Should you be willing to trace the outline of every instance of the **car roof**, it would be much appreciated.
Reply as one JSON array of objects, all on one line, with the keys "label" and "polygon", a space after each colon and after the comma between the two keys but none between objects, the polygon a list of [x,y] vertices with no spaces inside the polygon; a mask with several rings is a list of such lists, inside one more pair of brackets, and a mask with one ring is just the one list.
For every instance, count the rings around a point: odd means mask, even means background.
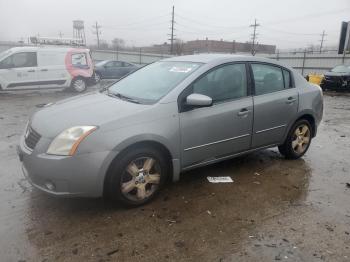
[{"label": "car roof", "polygon": [[10,49],[12,53],[19,52],[32,52],[41,50],[57,52],[58,51],[66,51],[64,52],[75,50],[82,52],[83,51],[89,51],[89,49],[76,47],[70,47],[52,46],[22,46],[20,47],[14,47]]},{"label": "car roof", "polygon": [[208,64],[216,64],[222,62],[222,63],[233,62],[245,61],[270,63],[289,68],[287,66],[282,64],[275,60],[267,58],[256,56],[232,55],[234,54],[199,54],[197,55],[190,55],[173,57],[162,60],[162,61],[187,62],[203,63]]}]

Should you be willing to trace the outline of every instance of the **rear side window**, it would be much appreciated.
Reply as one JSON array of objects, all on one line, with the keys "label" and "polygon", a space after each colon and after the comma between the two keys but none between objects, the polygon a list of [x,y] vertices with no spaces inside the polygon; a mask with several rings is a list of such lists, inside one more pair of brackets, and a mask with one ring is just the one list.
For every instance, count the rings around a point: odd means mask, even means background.
[{"label": "rear side window", "polygon": [[72,65],[78,67],[84,67],[88,66],[87,58],[85,53],[75,53],[71,55],[72,59]]},{"label": "rear side window", "polygon": [[284,84],[286,85],[284,85],[286,89],[289,88],[293,87],[292,86],[292,82],[291,79],[290,72],[284,69],[283,68]]},{"label": "rear side window", "polygon": [[255,95],[260,95],[275,92],[280,91],[284,89],[284,79],[282,73],[282,69],[278,67],[270,65],[264,64],[252,64],[252,68],[255,84]]},{"label": "rear side window", "polygon": [[35,52],[22,52],[20,53],[16,53],[8,57],[0,63],[0,68],[15,68],[32,67],[36,67],[37,65],[37,53]]}]

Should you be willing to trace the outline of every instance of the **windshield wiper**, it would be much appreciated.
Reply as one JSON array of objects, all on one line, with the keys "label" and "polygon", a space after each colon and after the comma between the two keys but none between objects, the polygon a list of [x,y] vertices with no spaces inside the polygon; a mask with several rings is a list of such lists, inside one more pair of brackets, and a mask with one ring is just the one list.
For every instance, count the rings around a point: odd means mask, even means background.
[{"label": "windshield wiper", "polygon": [[112,97],[116,97],[120,99],[128,101],[134,103],[140,104],[141,103],[137,100],[127,96],[123,95],[119,93],[113,93],[109,91],[107,94],[107,95]]}]

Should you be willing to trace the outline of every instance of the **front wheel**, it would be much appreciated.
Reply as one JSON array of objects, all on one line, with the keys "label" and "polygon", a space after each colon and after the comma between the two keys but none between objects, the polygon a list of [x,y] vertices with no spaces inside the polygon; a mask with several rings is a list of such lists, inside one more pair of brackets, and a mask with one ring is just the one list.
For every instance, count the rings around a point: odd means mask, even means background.
[{"label": "front wheel", "polygon": [[291,129],[288,135],[284,144],[279,146],[278,148],[281,154],[285,156],[288,159],[297,159],[301,157],[305,154],[309,147],[311,143],[312,137],[312,129],[310,124],[307,120],[303,119],[296,122]]},{"label": "front wheel", "polygon": [[87,87],[86,81],[82,78],[77,78],[73,80],[71,84],[71,89],[72,87],[73,91],[80,93],[86,91]]},{"label": "front wheel", "polygon": [[106,179],[105,188],[107,195],[113,200],[120,202],[125,205],[130,206],[138,206],[144,204],[154,198],[164,183],[168,174],[169,167],[166,160],[160,152],[152,148],[136,148],[138,149],[128,151],[121,158],[116,159]]}]

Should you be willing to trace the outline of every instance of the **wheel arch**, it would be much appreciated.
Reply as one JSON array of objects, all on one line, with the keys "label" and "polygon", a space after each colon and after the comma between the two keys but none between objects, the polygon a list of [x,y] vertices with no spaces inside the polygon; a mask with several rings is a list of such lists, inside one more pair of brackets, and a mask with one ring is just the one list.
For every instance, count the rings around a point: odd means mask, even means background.
[{"label": "wheel arch", "polygon": [[173,179],[174,181],[174,176],[179,176],[175,174],[177,173],[177,167],[174,168],[174,161],[173,157],[169,148],[162,143],[158,141],[154,140],[141,140],[124,147],[119,151],[117,153],[109,164],[109,165],[105,173],[103,180],[103,194],[107,193],[106,192],[106,188],[108,180],[108,178],[112,169],[113,164],[119,159],[127,152],[136,148],[141,147],[148,147],[153,148],[160,151],[166,157],[166,161],[167,161],[169,165],[169,169],[170,173],[168,178],[166,179]]},{"label": "wheel arch", "polygon": [[299,117],[298,118],[294,123],[302,119],[303,119],[307,120],[310,124],[312,129],[311,132],[312,130],[312,137],[315,137],[316,135],[317,129],[316,125],[315,118],[312,114],[307,113],[305,114],[304,114]]},{"label": "wheel arch", "polygon": [[283,144],[286,139],[290,131],[290,130],[296,122],[302,119],[304,119],[308,120],[311,126],[312,130],[312,137],[315,137],[317,133],[317,128],[316,119],[312,111],[310,110],[305,110],[296,115],[296,117],[290,122],[283,138]]}]

